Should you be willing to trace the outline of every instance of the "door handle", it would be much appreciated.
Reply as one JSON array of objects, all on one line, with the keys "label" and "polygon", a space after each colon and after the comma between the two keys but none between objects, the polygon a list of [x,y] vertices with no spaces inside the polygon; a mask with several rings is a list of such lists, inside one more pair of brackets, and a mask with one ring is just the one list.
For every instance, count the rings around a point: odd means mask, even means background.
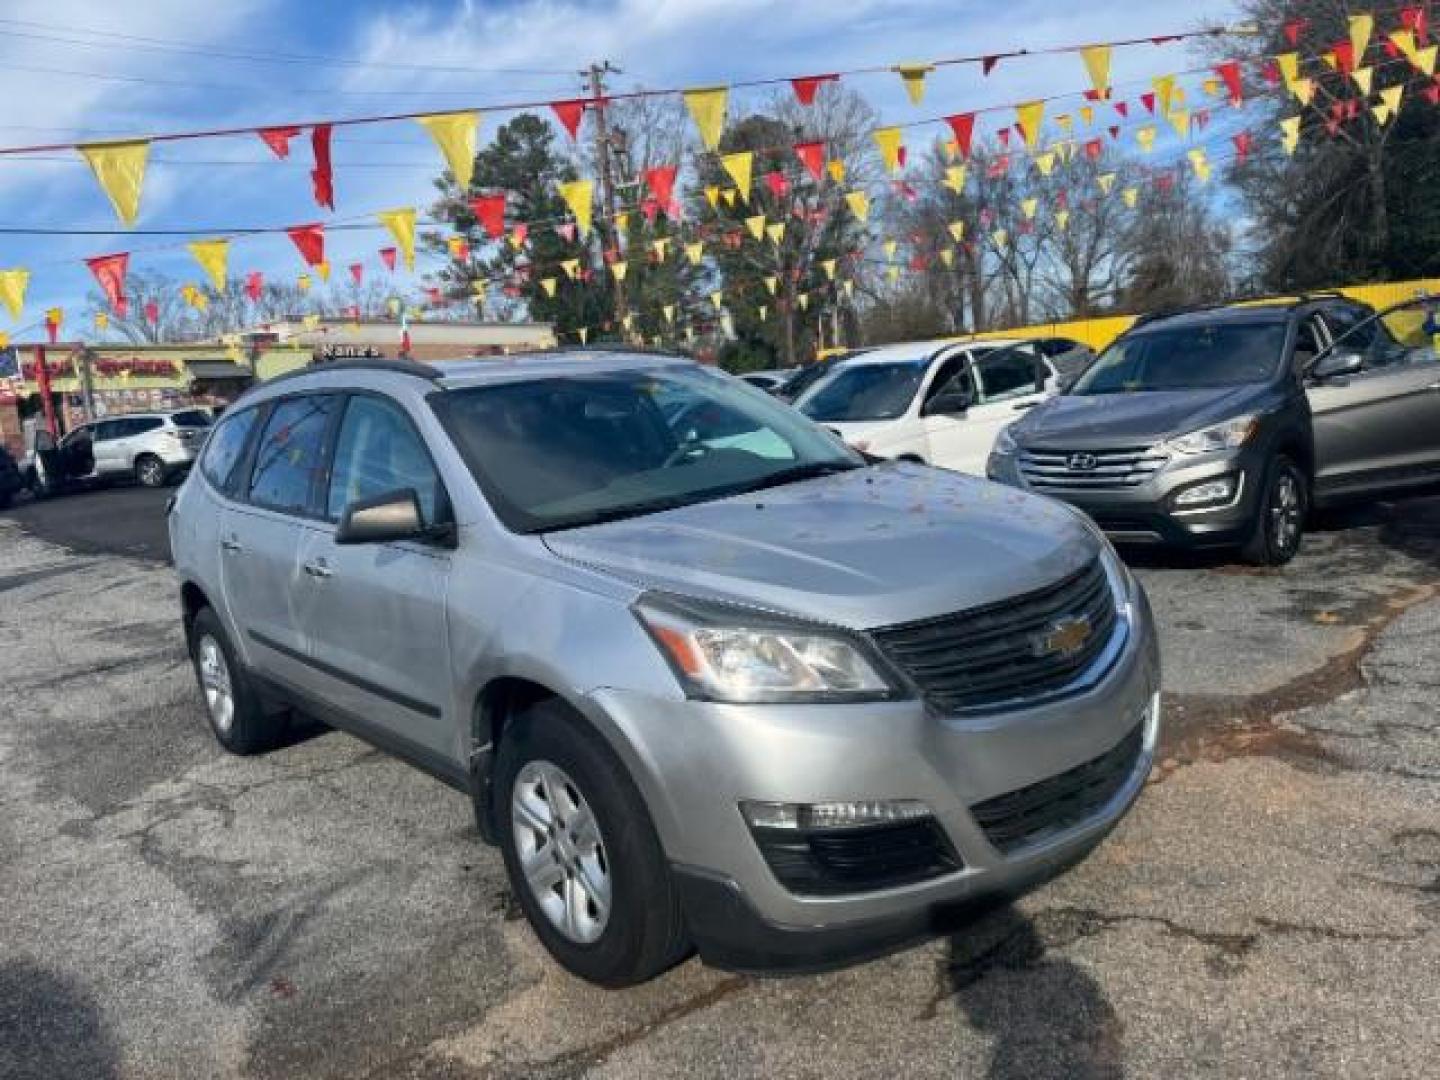
[{"label": "door handle", "polygon": [[1026,411],[1032,409],[1036,406],[1037,402],[1021,402],[1013,405],[1013,411]]},{"label": "door handle", "polygon": [[327,579],[333,576],[333,571],[322,559],[302,565],[304,572],[310,576],[319,579]]},{"label": "door handle", "polygon": [[243,551],[243,547],[238,540],[231,538],[226,538],[221,540],[221,547],[225,552],[237,553]]}]

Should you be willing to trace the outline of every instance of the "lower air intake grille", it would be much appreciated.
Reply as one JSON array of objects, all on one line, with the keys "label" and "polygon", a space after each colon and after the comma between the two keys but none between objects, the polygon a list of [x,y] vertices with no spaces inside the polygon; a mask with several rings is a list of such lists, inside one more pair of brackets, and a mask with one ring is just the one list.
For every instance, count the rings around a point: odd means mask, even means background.
[{"label": "lower air intake grille", "polygon": [[831,895],[861,892],[913,883],[957,870],[963,865],[934,819],[843,829],[802,831],[780,828],[752,828],[753,835],[774,875],[785,888],[800,895]]}]

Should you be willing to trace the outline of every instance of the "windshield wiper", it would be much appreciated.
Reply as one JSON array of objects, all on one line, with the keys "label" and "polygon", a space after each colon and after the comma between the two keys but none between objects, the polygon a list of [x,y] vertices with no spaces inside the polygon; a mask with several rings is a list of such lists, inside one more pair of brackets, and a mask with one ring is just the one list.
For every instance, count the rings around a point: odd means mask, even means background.
[{"label": "windshield wiper", "polygon": [[793,483],[856,470],[867,466],[841,462],[812,462],[783,469],[732,490],[728,495],[737,495],[784,486]]}]

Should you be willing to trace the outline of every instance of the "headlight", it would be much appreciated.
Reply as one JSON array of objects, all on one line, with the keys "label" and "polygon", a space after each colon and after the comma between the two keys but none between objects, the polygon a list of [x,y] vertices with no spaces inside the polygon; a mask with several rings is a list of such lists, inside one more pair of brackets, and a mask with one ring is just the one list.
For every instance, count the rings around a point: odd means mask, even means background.
[{"label": "headlight", "polygon": [[652,594],[641,598],[633,609],[692,698],[733,703],[879,700],[902,696],[896,685],[881,674],[881,663],[859,639],[839,630],[795,624],[765,613]]},{"label": "headlight", "polygon": [[1166,444],[1169,449],[1181,454],[1198,454],[1236,448],[1246,443],[1258,431],[1259,417],[1255,414],[1247,414],[1173,439]]},{"label": "headlight", "polygon": [[1018,447],[1011,434],[1009,426],[999,429],[993,446],[992,453],[1010,456],[1016,454]]}]

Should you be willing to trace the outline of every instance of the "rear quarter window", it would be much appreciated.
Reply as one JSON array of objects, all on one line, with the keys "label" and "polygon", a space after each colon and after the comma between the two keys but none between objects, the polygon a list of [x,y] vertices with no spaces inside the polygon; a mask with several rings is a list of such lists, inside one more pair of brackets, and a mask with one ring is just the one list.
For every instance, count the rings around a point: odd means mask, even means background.
[{"label": "rear quarter window", "polygon": [[200,467],[205,476],[216,489],[228,492],[232,489],[235,469],[244,451],[258,416],[257,410],[252,408],[228,416],[217,426],[207,442]]}]

